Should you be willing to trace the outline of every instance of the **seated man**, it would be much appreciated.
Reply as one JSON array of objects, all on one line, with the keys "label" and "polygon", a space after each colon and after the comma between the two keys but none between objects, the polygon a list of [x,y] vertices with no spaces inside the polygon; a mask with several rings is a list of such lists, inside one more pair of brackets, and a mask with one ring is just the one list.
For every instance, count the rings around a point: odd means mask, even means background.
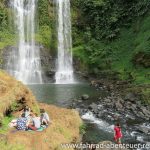
[{"label": "seated man", "polygon": [[17,119],[17,123],[16,128],[19,130],[26,130],[28,125],[28,121],[27,118],[26,118],[24,113],[23,113],[20,118]]},{"label": "seated man", "polygon": [[48,125],[50,122],[49,115],[44,111],[46,110],[42,109],[40,110],[41,116],[41,124],[44,125]]},{"label": "seated man", "polygon": [[29,129],[36,130],[40,128],[41,124],[40,116],[39,118],[38,116],[35,112],[35,114],[30,115],[32,116],[32,124],[29,124],[28,127]]}]

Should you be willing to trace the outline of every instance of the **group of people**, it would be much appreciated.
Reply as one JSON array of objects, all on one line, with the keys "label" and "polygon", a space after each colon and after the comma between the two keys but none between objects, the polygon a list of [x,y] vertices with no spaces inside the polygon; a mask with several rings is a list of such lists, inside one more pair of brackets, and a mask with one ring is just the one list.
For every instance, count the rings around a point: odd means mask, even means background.
[{"label": "group of people", "polygon": [[[41,126],[45,126],[46,127],[51,123],[50,120],[49,116],[45,110],[44,109],[40,109],[40,116],[38,116],[38,114],[33,112],[28,106],[25,106],[25,107],[22,111],[19,118],[12,121],[10,124],[11,127],[16,127],[18,131],[19,130],[33,130],[35,131],[41,128]],[[114,139],[117,144],[121,144],[122,133],[121,128],[119,123],[116,123],[115,127],[114,128]]]},{"label": "group of people", "polygon": [[10,126],[12,127],[12,126],[17,128],[17,130],[33,130],[35,131],[41,128],[41,126],[45,126],[46,127],[50,124],[50,120],[49,116],[45,110],[44,109],[40,109],[40,116],[38,116],[38,114],[33,112],[28,106],[25,106],[25,107],[22,111],[19,118],[12,121]]}]

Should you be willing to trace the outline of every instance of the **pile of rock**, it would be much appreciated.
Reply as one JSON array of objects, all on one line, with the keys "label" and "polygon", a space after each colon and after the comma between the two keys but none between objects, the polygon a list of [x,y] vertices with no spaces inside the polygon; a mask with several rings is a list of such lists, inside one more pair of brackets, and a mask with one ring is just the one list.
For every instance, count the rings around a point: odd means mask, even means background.
[{"label": "pile of rock", "polygon": [[[99,118],[103,118],[106,120],[110,120],[110,121],[114,120],[115,116],[115,114],[120,114],[120,115],[122,118],[128,116],[129,117],[133,116],[134,118],[138,117],[140,119],[149,121],[150,119],[150,108],[148,105],[142,104],[138,96],[139,95],[137,95],[133,93],[129,93],[123,98],[117,93],[112,92],[110,95],[104,98],[100,97],[97,102],[87,103],[89,98],[89,95],[87,94],[82,95],[81,98],[77,99],[74,99],[71,107],[74,108],[78,108],[78,111],[79,109],[81,115],[88,111],[90,111]],[[107,117],[111,114],[114,114],[114,116],[109,118]]]}]

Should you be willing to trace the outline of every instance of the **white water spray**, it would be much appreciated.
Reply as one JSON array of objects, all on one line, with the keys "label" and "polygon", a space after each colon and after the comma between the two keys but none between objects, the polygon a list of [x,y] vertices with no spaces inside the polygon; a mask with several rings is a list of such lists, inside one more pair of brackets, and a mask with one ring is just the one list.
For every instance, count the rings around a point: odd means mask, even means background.
[{"label": "white water spray", "polygon": [[72,60],[72,44],[71,27],[71,22],[70,5],[70,0],[56,0],[57,1],[57,5],[58,23],[57,21],[58,28],[57,26],[58,34],[58,52],[57,67],[57,71],[55,76],[56,84],[67,84],[74,83],[73,71]]},{"label": "white water spray", "polygon": [[7,71],[19,80],[26,84],[37,83],[42,83],[42,76],[40,59],[40,55],[39,48],[35,43],[34,39],[35,31],[35,24],[36,6],[37,0],[11,0],[11,4],[13,11],[15,24],[17,29],[17,32],[19,39],[18,49],[12,52],[12,54],[9,59],[7,66]]},{"label": "white water spray", "polygon": [[115,125],[111,125],[104,121],[100,119],[96,118],[92,112],[88,112],[84,114],[84,116],[83,114],[81,118],[85,120],[89,120],[91,124],[92,123],[95,124],[102,130],[106,130],[104,131],[111,132],[112,134],[114,126]]}]

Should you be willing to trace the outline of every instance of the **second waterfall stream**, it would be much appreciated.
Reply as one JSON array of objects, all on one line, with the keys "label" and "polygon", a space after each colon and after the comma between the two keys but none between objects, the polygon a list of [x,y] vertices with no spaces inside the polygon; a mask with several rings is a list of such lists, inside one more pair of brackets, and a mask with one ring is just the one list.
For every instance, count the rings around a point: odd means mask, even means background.
[{"label": "second waterfall stream", "polygon": [[74,83],[73,67],[72,56],[72,44],[71,27],[71,21],[70,4],[70,0],[56,0],[57,10],[57,29],[58,35],[57,33],[58,39],[58,56],[56,64],[57,64],[57,68],[55,76],[56,84],[69,84]]}]

